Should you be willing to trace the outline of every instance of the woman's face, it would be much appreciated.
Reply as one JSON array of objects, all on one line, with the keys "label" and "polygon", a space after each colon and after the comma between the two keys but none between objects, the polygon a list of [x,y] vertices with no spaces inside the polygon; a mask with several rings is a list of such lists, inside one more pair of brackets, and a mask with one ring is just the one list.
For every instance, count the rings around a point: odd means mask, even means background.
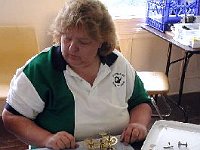
[{"label": "woman's face", "polygon": [[61,51],[64,58],[71,67],[80,67],[87,66],[93,63],[97,60],[99,59],[97,54],[98,50],[101,46],[101,42],[93,39],[87,34],[83,28],[75,28],[73,29],[68,31],[64,33],[61,37]]}]

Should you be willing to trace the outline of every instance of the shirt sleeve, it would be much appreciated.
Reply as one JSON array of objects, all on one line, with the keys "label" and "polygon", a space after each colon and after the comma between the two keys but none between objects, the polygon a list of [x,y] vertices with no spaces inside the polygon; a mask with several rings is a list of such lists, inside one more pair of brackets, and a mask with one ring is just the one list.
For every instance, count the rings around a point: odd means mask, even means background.
[{"label": "shirt sleeve", "polygon": [[128,109],[129,111],[136,106],[142,103],[149,103],[151,102],[150,97],[146,91],[144,87],[144,84],[143,83],[137,74],[135,74],[134,88],[133,91],[132,95],[128,101]]},{"label": "shirt sleeve", "polygon": [[[23,70],[24,67],[23,67],[19,69],[18,69],[16,73],[11,82],[10,87],[6,101],[7,104],[5,108],[9,111],[11,110],[12,113],[15,112],[14,114],[18,114],[16,112],[26,117],[31,119],[35,119],[38,114],[42,111],[44,107],[44,103],[33,86],[30,81],[24,73]],[[13,109],[8,109],[11,108]]]}]

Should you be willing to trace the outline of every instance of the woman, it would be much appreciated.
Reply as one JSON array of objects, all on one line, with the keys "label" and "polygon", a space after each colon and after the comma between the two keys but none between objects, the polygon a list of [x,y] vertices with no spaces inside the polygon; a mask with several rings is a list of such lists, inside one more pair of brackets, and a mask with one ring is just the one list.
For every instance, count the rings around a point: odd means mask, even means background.
[{"label": "woman", "polygon": [[116,45],[116,37],[114,25],[110,15],[104,5],[99,0],[67,0],[64,7],[58,14],[51,28],[51,32],[56,45],[46,49],[27,62],[24,66],[17,70],[16,74],[11,82],[11,87],[7,98],[7,102],[3,114],[3,120],[6,128],[20,139],[30,145],[37,147],[45,147],[55,149],[76,148],[76,141],[83,140],[88,137],[95,136],[100,132],[104,131],[116,135],[121,134],[121,141],[127,144],[136,141],[144,139],[147,133],[147,127],[151,118],[151,109],[149,105],[150,101],[141,81],[128,61],[123,57],[121,53],[114,49]]}]

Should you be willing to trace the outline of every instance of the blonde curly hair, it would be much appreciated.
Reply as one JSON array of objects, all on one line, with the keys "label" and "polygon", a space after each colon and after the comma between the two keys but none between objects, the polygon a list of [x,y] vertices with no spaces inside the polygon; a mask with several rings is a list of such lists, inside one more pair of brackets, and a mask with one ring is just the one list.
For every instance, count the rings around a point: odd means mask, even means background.
[{"label": "blonde curly hair", "polygon": [[64,6],[59,12],[52,25],[51,24],[50,32],[53,37],[53,42],[57,44],[60,44],[60,39],[62,34],[66,31],[79,26],[84,27],[84,28],[90,37],[96,40],[100,40],[103,41],[102,47],[99,49],[98,54],[101,56],[105,56],[112,52],[116,46],[117,37],[116,35],[114,23],[106,7],[98,0],[67,0]]}]

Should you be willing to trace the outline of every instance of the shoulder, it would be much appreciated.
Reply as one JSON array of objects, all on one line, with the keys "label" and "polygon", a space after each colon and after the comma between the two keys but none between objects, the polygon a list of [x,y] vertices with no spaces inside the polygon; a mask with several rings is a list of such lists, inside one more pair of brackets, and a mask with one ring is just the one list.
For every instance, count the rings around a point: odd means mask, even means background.
[{"label": "shoulder", "polygon": [[130,64],[126,58],[124,57],[122,53],[115,49],[115,50],[111,52],[111,53],[106,56],[102,57],[100,57],[101,61],[103,64],[107,64],[109,67],[119,65],[117,64],[124,65],[129,65],[130,67]]},{"label": "shoulder", "polygon": [[47,70],[50,69],[62,71],[66,68],[66,63],[63,58],[61,53],[60,46],[54,46],[46,48],[43,50],[37,55],[27,63],[24,70],[31,69]]},{"label": "shoulder", "polygon": [[132,64],[126,59],[122,53],[117,50],[114,50],[113,52],[116,56],[117,54],[116,65],[119,66],[120,66],[127,69],[128,70],[132,72],[132,71],[135,72],[135,70]]},{"label": "shoulder", "polygon": [[63,58],[59,47],[52,46],[52,47],[47,48],[42,51],[36,56],[24,67],[23,72],[26,76],[33,84],[38,84],[36,83],[43,82],[41,83],[48,81],[46,82],[50,81],[56,77],[54,76],[62,76],[63,71],[66,67],[66,64]]},{"label": "shoulder", "polygon": [[113,52],[114,54],[118,56],[118,60],[125,61],[125,62],[128,61],[123,55],[121,52],[115,49]]},{"label": "shoulder", "polygon": [[26,68],[28,65],[29,67],[34,65],[35,67],[35,65],[42,66],[46,64],[51,62],[52,49],[54,49],[54,47],[49,47],[47,48],[46,48],[43,50],[32,59],[26,64]]}]

